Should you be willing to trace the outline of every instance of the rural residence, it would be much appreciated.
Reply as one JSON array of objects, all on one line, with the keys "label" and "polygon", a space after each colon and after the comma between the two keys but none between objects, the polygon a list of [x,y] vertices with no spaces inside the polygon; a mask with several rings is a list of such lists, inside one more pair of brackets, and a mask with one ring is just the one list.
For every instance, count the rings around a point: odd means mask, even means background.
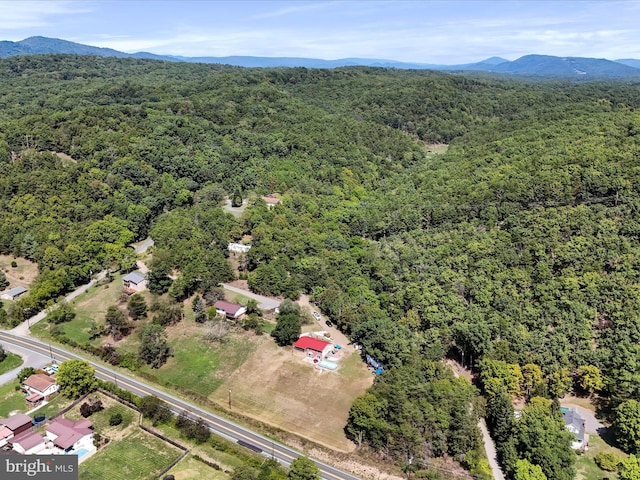
[{"label": "rural residence", "polygon": [[147,287],[147,280],[144,274],[138,271],[134,271],[136,272],[131,272],[123,277],[124,292],[129,295],[145,290]]},{"label": "rural residence", "polygon": [[54,446],[68,453],[73,453],[79,450],[95,451],[95,447],[93,443],[94,434],[92,422],[84,419],[75,421],[65,418],[59,418],[50,423],[46,428],[46,437],[48,441],[52,442]]},{"label": "rural residence", "polygon": [[266,204],[268,208],[271,208],[276,205],[282,203],[282,201],[279,197],[279,194],[275,193],[274,193],[263,196],[261,198]]},{"label": "rural residence", "polygon": [[326,358],[333,349],[333,344],[329,342],[308,336],[301,336],[293,345],[294,349],[305,352],[309,356],[314,356],[317,358]]},{"label": "rural residence", "polygon": [[229,302],[223,300],[219,300],[215,302],[214,306],[216,310],[216,314],[224,316],[230,319],[240,319],[246,312],[246,307],[242,305]]},{"label": "rural residence", "polygon": [[566,408],[561,408],[561,409],[566,429],[574,435],[574,439],[571,446],[573,450],[586,451],[588,448],[588,435],[585,430],[585,419],[581,417],[575,408]]},{"label": "rural residence", "polygon": [[26,401],[29,403],[34,405],[39,403],[44,400],[49,400],[50,397],[58,391],[59,387],[56,383],[55,379],[45,374],[34,374],[26,378],[22,386],[23,390],[27,393]]}]

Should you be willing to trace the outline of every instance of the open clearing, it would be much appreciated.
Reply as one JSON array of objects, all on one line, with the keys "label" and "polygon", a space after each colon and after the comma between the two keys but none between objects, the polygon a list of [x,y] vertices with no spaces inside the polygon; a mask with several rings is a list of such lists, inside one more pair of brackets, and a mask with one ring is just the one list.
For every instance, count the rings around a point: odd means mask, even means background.
[{"label": "open clearing", "polygon": [[303,354],[294,351],[292,347],[278,348],[269,336],[255,337],[256,349],[247,361],[230,375],[220,388],[209,398],[228,409],[229,390],[231,390],[232,410],[339,451],[348,452],[354,450],[354,444],[346,438],[343,430],[347,420],[349,409],[354,399],[363,394],[372,383],[372,376],[357,354],[346,355],[337,371],[329,372],[319,370],[312,364],[305,362]]},{"label": "open clearing", "polygon": [[[38,274],[37,264],[26,259],[19,257],[15,258],[8,255],[0,255],[0,268],[5,274],[10,284],[8,288],[19,286],[29,287]],[[12,267],[10,263],[15,261],[18,267]]]}]

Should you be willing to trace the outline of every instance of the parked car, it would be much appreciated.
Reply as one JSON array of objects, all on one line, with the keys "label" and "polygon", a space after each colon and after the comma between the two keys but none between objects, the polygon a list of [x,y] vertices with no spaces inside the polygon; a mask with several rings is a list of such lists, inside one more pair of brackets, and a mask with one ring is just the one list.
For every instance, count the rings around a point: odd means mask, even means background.
[{"label": "parked car", "polygon": [[312,314],[314,318],[318,321],[322,320],[321,319],[321,315],[318,312],[314,311],[313,312]]},{"label": "parked car", "polygon": [[329,320],[325,320],[327,321],[325,322],[328,327],[333,327],[333,323]]}]

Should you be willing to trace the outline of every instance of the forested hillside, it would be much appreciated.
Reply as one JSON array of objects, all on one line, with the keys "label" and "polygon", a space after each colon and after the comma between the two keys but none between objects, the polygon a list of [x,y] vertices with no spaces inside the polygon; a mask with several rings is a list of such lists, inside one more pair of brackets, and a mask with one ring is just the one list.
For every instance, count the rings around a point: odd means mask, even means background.
[{"label": "forested hillside", "polygon": [[[152,234],[157,243],[155,273],[181,272],[170,291],[178,300],[206,290],[234,276],[225,258],[227,243],[249,233],[253,243],[245,266],[250,284],[256,292],[294,297],[303,292],[311,294],[325,314],[387,368],[371,390],[354,404],[346,431],[357,442],[415,470],[433,456],[450,455],[470,469],[478,468],[475,416],[483,410],[467,408],[478,392],[436,362],[450,355],[480,371],[490,425],[499,430],[499,451],[510,474],[519,458],[541,466],[547,478],[562,479],[574,476],[569,446],[555,407],[538,398],[528,406],[521,422],[498,422],[505,395],[555,399],[572,389],[580,393],[599,393],[613,407],[640,394],[640,224],[637,217],[640,206],[640,87],[632,83],[536,83],[435,73],[364,68],[272,70],[67,56],[33,56],[0,60],[0,252],[37,260],[41,274],[30,295],[9,310],[9,321],[17,322],[105,267],[128,268],[134,259],[128,244]],[[243,195],[281,192],[284,202],[271,210],[257,200],[239,221],[219,209],[223,198],[239,190]],[[556,459],[535,450],[531,437],[555,445]],[[429,144],[449,143],[446,155],[431,155]]]}]

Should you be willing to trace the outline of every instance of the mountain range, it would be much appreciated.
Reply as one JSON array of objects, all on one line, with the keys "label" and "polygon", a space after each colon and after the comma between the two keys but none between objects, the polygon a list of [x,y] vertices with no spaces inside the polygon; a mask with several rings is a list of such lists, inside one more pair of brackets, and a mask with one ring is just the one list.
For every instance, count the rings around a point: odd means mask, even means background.
[{"label": "mountain range", "polygon": [[88,55],[106,57],[139,58],[174,62],[211,63],[231,65],[243,67],[285,67],[334,68],[346,66],[365,66],[404,69],[426,69],[448,71],[472,71],[515,75],[556,77],[585,79],[598,78],[633,78],[640,79],[640,60],[630,59],[613,60],[578,57],[560,57],[544,55],[527,55],[511,61],[498,57],[492,57],[476,63],[453,65],[427,64],[378,59],[348,58],[333,60],[291,57],[265,57],[243,56],[211,57],[189,57],[160,55],[144,52],[130,54],[111,49],[92,46],[58,39],[35,36],[17,42],[7,41],[0,41],[0,58],[22,55],[51,54],[65,54]]}]

